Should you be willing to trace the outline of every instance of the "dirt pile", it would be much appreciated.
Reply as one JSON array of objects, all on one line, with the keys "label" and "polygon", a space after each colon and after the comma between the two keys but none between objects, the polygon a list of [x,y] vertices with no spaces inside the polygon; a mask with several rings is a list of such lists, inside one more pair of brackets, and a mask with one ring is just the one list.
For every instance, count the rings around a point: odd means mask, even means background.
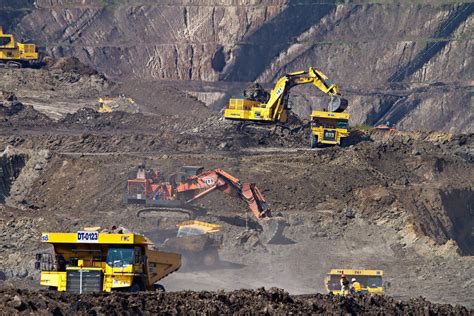
[{"label": "dirt pile", "polygon": [[34,128],[45,126],[51,124],[52,120],[46,115],[36,110],[33,106],[29,105],[25,105],[18,101],[14,101],[11,105],[5,106],[0,104],[0,126],[5,127],[12,127],[16,128],[21,127],[36,127]]},{"label": "dirt pile", "polygon": [[11,116],[16,114],[24,109],[24,107],[22,103],[18,101],[16,96],[13,92],[3,91],[2,92],[2,96],[0,102],[0,117],[6,118],[5,117],[7,116]]},{"label": "dirt pile", "polygon": [[120,84],[110,93],[115,94],[123,94],[131,96],[142,108],[142,112],[152,114],[156,114],[170,116],[179,115],[184,118],[197,118],[199,121],[216,115],[216,113],[207,108],[205,104],[199,101],[193,96],[178,89],[180,82],[161,82],[157,81],[149,82],[141,80],[131,80],[124,83]]},{"label": "dirt pile", "polygon": [[7,289],[0,289],[1,297],[0,306],[4,312],[18,313],[65,314],[87,315],[96,314],[132,314],[139,315],[153,313],[186,314],[203,313],[216,315],[241,313],[260,314],[289,313],[358,314],[444,314],[469,315],[469,311],[464,307],[448,305],[434,304],[421,298],[415,299],[405,302],[388,297],[342,297],[327,295],[292,296],[283,290],[275,288],[226,292],[194,292],[114,294],[76,295],[41,291],[41,292]]},{"label": "dirt pile", "polygon": [[[11,91],[17,98],[17,100],[7,101],[11,103],[20,102],[23,106],[27,108],[27,112],[21,114],[18,120],[17,120],[10,125],[33,126],[35,118],[39,127],[43,119],[36,117],[33,109],[47,115],[53,119],[58,119],[62,117],[67,113],[73,112],[83,107],[92,107],[98,102],[98,96],[103,94],[107,90],[114,87],[114,84],[108,80],[101,74],[74,58],[62,58],[58,60],[50,60],[47,66],[41,69],[0,69],[0,88],[4,91]],[[23,123],[22,115],[26,121]]]},{"label": "dirt pile", "polygon": [[52,59],[48,59],[46,65],[45,69],[46,69],[52,72],[67,73],[73,73],[85,76],[99,75],[99,72],[90,66],[83,63],[76,57],[62,57],[64,58]]}]

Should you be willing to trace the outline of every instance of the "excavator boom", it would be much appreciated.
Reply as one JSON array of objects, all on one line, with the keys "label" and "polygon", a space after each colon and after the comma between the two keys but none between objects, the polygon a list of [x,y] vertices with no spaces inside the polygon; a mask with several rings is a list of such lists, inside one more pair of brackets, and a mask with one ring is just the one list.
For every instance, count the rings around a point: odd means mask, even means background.
[{"label": "excavator boom", "polygon": [[216,189],[229,194],[235,192],[241,199],[245,201],[256,218],[259,219],[270,217],[271,210],[263,195],[256,185],[252,183],[241,183],[239,179],[233,176],[221,169],[214,169],[202,173],[196,176],[190,177],[176,187],[176,192],[179,194],[184,194],[191,193],[191,198],[186,201],[186,205],[210,193]]}]

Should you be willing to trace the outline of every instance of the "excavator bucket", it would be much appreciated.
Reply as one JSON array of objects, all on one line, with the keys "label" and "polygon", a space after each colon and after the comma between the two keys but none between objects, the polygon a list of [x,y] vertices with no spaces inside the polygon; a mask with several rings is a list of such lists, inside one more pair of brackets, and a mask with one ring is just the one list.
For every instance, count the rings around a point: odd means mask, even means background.
[{"label": "excavator bucket", "polygon": [[348,102],[349,103],[347,99],[337,96],[333,96],[328,106],[328,111],[331,112],[335,112],[339,113],[344,111],[348,106]]},{"label": "excavator bucket", "polygon": [[272,217],[261,221],[260,223],[263,229],[262,233],[260,235],[260,240],[265,244],[271,243],[276,244],[284,241],[283,231],[287,223],[283,218],[279,217]]}]

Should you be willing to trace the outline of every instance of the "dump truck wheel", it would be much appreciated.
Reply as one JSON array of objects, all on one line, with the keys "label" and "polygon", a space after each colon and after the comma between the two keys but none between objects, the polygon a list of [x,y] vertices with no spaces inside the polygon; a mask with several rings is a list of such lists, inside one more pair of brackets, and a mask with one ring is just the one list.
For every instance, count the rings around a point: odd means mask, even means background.
[{"label": "dump truck wheel", "polygon": [[315,148],[318,147],[318,137],[315,135],[311,135],[310,138],[310,146],[311,148]]},{"label": "dump truck wheel", "polygon": [[145,290],[145,287],[143,281],[140,279],[134,279],[132,284],[130,288],[129,287],[129,292],[137,292]]},{"label": "dump truck wheel", "polygon": [[211,267],[215,265],[218,259],[218,255],[217,252],[209,252],[204,255],[202,259],[203,264],[207,267]]},{"label": "dump truck wheel", "polygon": [[129,292],[139,292],[141,290],[139,285],[137,283],[133,283],[131,287],[129,288]]},{"label": "dump truck wheel", "polygon": [[8,68],[14,68],[14,69],[18,68],[22,68],[22,67],[21,63],[16,62],[12,61],[8,61],[6,65],[7,65]]},{"label": "dump truck wheel", "polygon": [[166,291],[163,285],[159,284],[154,284],[153,287],[154,285],[154,290],[157,292],[166,292]]}]

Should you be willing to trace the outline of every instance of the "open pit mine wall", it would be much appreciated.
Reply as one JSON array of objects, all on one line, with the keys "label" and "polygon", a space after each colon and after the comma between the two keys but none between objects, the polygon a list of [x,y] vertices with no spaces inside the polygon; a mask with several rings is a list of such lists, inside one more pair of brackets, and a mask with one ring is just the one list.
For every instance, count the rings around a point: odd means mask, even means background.
[{"label": "open pit mine wall", "polygon": [[[208,1],[186,0],[163,1],[135,0],[124,1],[64,0],[27,1],[11,9],[10,29],[45,46],[46,52],[54,57],[74,55],[111,77],[126,78],[244,82],[254,81],[271,82],[286,72],[305,69],[310,65],[319,67],[341,86],[345,94],[351,101],[350,111],[354,122],[374,124],[389,121],[401,129],[446,130],[457,132],[473,132],[472,103],[473,54],[474,4],[466,1],[423,1],[413,4],[400,1],[381,1],[377,3],[365,1],[340,2],[299,0],[226,0]],[[324,107],[328,100],[308,87],[294,89],[293,107],[298,114],[307,115],[312,109]],[[221,97],[211,98],[206,90],[211,106],[218,108],[224,105],[229,96],[239,94],[240,89],[234,88]]]}]

